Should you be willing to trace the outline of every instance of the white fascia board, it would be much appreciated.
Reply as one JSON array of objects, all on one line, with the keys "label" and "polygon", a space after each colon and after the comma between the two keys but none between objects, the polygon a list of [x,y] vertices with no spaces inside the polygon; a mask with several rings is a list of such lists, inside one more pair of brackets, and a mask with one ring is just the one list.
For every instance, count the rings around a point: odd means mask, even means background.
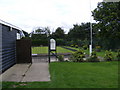
[{"label": "white fascia board", "polygon": [[17,29],[18,30],[22,31],[22,29],[16,26],[4,21],[0,19],[0,23],[10,27],[13,28]]},{"label": "white fascia board", "polygon": [[23,33],[22,29],[16,26],[4,21],[0,19],[0,23],[10,27],[12,31],[12,28],[19,30],[21,33],[20,32],[21,36],[21,37],[25,37],[24,33]]}]

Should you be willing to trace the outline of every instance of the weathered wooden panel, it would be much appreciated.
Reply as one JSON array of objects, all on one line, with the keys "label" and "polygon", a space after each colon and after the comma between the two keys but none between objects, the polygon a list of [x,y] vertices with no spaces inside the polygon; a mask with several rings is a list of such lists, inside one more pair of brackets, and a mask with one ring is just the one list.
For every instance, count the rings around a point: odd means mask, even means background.
[{"label": "weathered wooden panel", "polygon": [[17,54],[16,52],[17,56],[16,54],[17,57],[16,62],[19,63],[32,63],[31,50],[31,40],[29,39],[20,39],[22,40],[17,40],[16,45],[16,50]]}]

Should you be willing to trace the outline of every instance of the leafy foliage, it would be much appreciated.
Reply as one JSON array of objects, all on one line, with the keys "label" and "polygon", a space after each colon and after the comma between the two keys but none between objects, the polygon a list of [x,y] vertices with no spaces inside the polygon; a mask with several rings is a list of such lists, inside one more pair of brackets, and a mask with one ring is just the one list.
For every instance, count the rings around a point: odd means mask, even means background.
[{"label": "leafy foliage", "polygon": [[89,62],[99,62],[99,60],[97,56],[95,51],[93,51],[91,55],[88,59]]},{"label": "leafy foliage", "polygon": [[65,46],[66,44],[64,39],[56,39],[57,45],[58,46]]},{"label": "leafy foliage", "polygon": [[87,45],[84,45],[83,48],[85,50],[88,48]]},{"label": "leafy foliage", "polygon": [[109,51],[107,50],[106,50],[104,59],[107,61],[112,61],[114,58],[110,49]]},{"label": "leafy foliage", "polygon": [[71,60],[74,62],[83,62],[84,61],[83,58],[85,58],[84,52],[81,50],[79,50],[74,53],[72,55],[70,59]]},{"label": "leafy foliage", "polygon": [[[82,46],[84,44],[84,40],[85,42],[89,42],[89,38],[91,37],[89,35],[90,35],[90,23],[88,22],[87,23],[81,23],[79,26],[78,24],[73,24],[73,28],[70,29],[70,31],[68,32],[68,38],[69,38],[69,41],[72,41],[72,43],[71,44]],[[85,40],[86,40],[86,41]]]},{"label": "leafy foliage", "polygon": [[117,53],[117,60],[120,61],[120,48]]},{"label": "leafy foliage", "polygon": [[55,32],[52,33],[51,37],[57,39],[64,39],[65,35],[64,33],[64,29],[63,29],[60,27],[58,27]]},{"label": "leafy foliage", "polygon": [[58,61],[63,62],[64,60],[64,55],[59,55],[58,57]]},{"label": "leafy foliage", "polygon": [[78,48],[78,45],[75,45],[76,48]]},{"label": "leafy foliage", "polygon": [[39,39],[41,40],[32,40],[32,46],[42,46],[40,45],[44,46],[48,46],[48,40],[46,39],[42,40],[44,39]]},{"label": "leafy foliage", "polygon": [[97,38],[97,42],[105,49],[109,49],[107,50],[112,49],[119,48],[120,44],[120,22],[119,24],[120,19],[119,17],[120,9],[118,9],[119,5],[119,3],[115,2],[103,2],[99,3],[96,9],[91,13],[93,13],[94,21],[95,19],[98,23],[93,27],[98,29],[96,29],[97,34],[96,36]]},{"label": "leafy foliage", "polygon": [[71,39],[78,39],[83,40],[87,38],[88,40],[89,38],[90,24],[91,23],[81,23],[81,25],[75,24],[74,24],[72,29],[70,29],[70,32],[69,30],[68,34]]},{"label": "leafy foliage", "polygon": [[74,47],[73,43],[71,46],[72,47]]},{"label": "leafy foliage", "polygon": [[100,52],[101,51],[101,47],[100,46],[96,46],[95,48],[97,52]]},{"label": "leafy foliage", "polygon": [[35,29],[32,33],[31,38],[32,42],[32,46],[38,46],[42,45],[47,46],[48,44],[48,37],[50,33],[50,31],[48,27],[44,28],[41,28],[39,27]]}]

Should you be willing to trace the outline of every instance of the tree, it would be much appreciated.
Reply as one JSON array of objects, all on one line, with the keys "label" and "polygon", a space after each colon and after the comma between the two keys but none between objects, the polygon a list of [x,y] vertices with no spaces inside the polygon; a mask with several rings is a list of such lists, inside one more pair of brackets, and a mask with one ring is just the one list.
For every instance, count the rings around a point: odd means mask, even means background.
[{"label": "tree", "polygon": [[64,31],[61,27],[58,27],[54,33],[52,33],[52,37],[56,39],[64,39],[65,36]]},{"label": "tree", "polygon": [[44,30],[46,33],[47,37],[50,36],[50,28],[49,27],[45,27]]},{"label": "tree", "polygon": [[57,45],[62,46],[62,45],[66,45],[66,37],[65,39],[66,36],[64,32],[64,31],[65,30],[60,27],[58,27],[55,32],[54,31],[50,37],[56,39]]},{"label": "tree", "polygon": [[[73,44],[76,44],[81,45],[79,44],[84,45],[88,44],[86,45],[88,45],[90,41],[90,22],[86,22],[88,23],[81,23],[80,25],[76,24],[73,25],[73,29],[72,27],[68,33],[69,40],[73,42]],[[94,26],[95,24],[96,23],[91,24]],[[94,35],[96,33],[94,29]]]},{"label": "tree", "polygon": [[115,48],[120,46],[120,23],[117,23],[120,21],[119,14],[120,10],[118,8],[119,3],[115,2],[102,2],[100,3],[99,3],[97,7],[92,13],[92,14],[94,18],[94,20],[98,21],[97,22],[97,23],[96,27],[98,31],[99,29],[98,35],[97,35],[100,40],[102,46],[106,49],[115,49]]}]

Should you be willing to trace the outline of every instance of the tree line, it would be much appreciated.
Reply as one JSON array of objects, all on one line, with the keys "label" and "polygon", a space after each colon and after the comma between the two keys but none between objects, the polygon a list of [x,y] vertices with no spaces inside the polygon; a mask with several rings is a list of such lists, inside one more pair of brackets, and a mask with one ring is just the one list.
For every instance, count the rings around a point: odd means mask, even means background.
[{"label": "tree line", "polygon": [[[92,23],[92,27],[93,33],[92,32],[93,38],[93,47],[97,46],[101,46],[104,49],[116,49],[120,48],[120,2],[101,2],[100,4],[99,2],[96,9],[92,11],[92,15],[96,23]],[[71,28],[67,34],[65,34],[64,29],[60,27],[59,27],[55,30],[56,31],[51,33],[49,27],[41,28],[40,27],[33,31],[31,37],[33,45],[37,45],[35,46],[42,45],[48,45],[48,37],[53,38],[57,41],[57,45],[76,45],[80,46],[89,45],[90,43],[90,22],[86,22],[86,23],[77,24],[73,24],[73,28]]]}]

